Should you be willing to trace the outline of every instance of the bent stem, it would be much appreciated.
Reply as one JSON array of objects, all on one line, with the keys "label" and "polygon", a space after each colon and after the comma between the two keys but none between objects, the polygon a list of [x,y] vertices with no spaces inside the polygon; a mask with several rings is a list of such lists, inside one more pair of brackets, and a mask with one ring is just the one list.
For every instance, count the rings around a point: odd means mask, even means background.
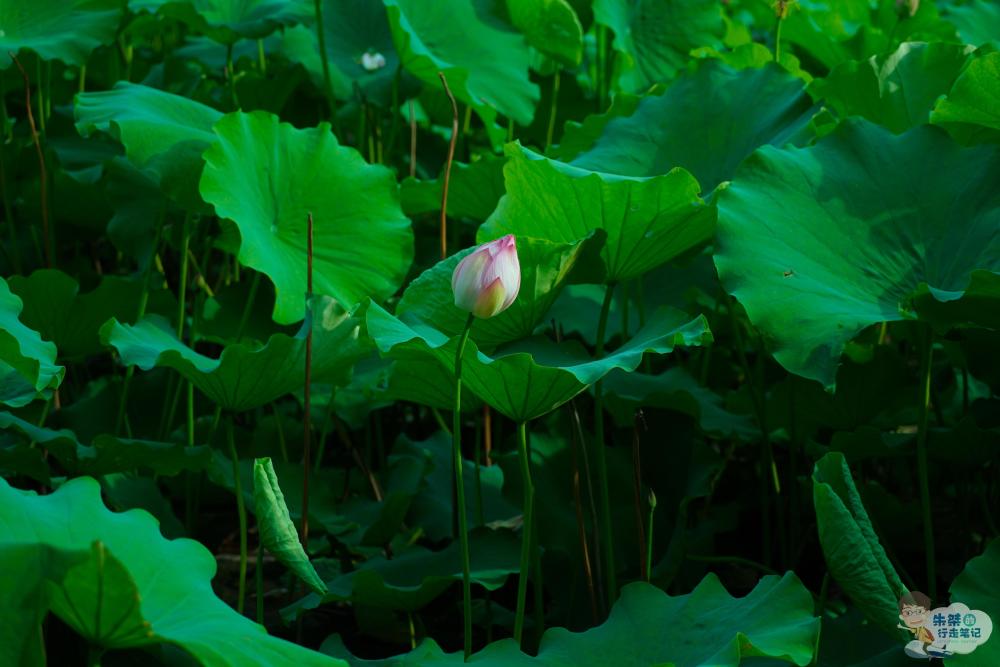
[{"label": "bent stem", "polygon": [[235,444],[233,418],[229,413],[226,421],[227,439],[230,457],[232,462],[239,523],[240,541],[240,556],[238,594],[237,610],[242,616],[244,609],[247,566],[247,519],[242,488],[242,483],[238,455]]},{"label": "bent stem", "polygon": [[936,599],[936,565],[932,518],[930,508],[930,499],[928,473],[927,442],[928,412],[929,414],[933,344],[933,334],[929,327],[922,333],[921,348],[921,390],[918,419],[917,452],[918,474],[923,524],[924,546],[928,583],[928,593],[932,599]]},{"label": "bent stem", "polygon": [[518,589],[514,630],[514,639],[520,646],[522,641],[526,601],[528,576],[531,568],[531,546],[533,539],[533,496],[534,492],[530,472],[530,462],[527,448],[526,423],[521,421],[518,425],[518,447],[523,486],[523,520]]},{"label": "bent stem", "polygon": [[[617,597],[617,586],[614,553],[614,543],[611,523],[609,486],[605,450],[603,403],[603,383],[599,381],[594,384],[594,402],[595,454],[601,505],[601,527],[605,566],[607,605],[612,605]],[[595,350],[597,359],[603,358],[606,329],[610,306],[616,285],[612,283],[607,285],[599,320]]]},{"label": "bent stem", "polygon": [[470,313],[467,319],[457,347],[455,362],[455,397],[452,434],[453,444],[453,459],[457,502],[457,511],[463,572],[463,591],[464,655],[466,662],[471,655],[472,631],[471,600],[471,574],[466,505],[463,474],[461,444],[461,415],[462,363],[464,352],[475,316]]}]

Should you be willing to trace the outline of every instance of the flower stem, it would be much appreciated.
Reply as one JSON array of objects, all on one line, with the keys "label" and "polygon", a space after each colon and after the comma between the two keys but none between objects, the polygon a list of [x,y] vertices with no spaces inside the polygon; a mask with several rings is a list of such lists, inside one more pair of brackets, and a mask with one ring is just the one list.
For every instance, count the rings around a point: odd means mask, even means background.
[{"label": "flower stem", "polygon": [[653,552],[653,543],[654,517],[656,506],[656,497],[654,492],[650,488],[649,495],[649,507],[646,543],[645,579],[647,583],[650,581],[651,576]]},{"label": "flower stem", "polygon": [[336,112],[336,100],[331,77],[328,53],[326,47],[325,27],[323,15],[323,0],[315,0],[314,7],[318,45],[321,58],[322,69],[324,85],[324,91],[327,97],[330,113],[331,121],[335,130],[339,133],[339,124]]},{"label": "flower stem", "polygon": [[458,520],[463,572],[463,599],[464,655],[466,662],[471,655],[472,637],[471,592],[471,577],[470,556],[461,446],[461,416],[462,364],[464,352],[475,317],[470,313],[467,319],[456,350],[455,367],[455,405],[453,415],[453,450]]},{"label": "flower stem", "polygon": [[530,473],[530,462],[527,448],[526,423],[521,421],[518,425],[518,445],[523,487],[523,517],[522,538],[517,599],[514,632],[514,639],[520,645],[522,641],[528,580],[531,567],[531,547],[533,532],[533,499],[534,491]]},{"label": "flower stem", "polygon": [[[594,404],[595,456],[600,495],[602,544],[604,550],[605,572],[607,584],[607,604],[612,605],[617,597],[617,587],[610,506],[610,497],[605,448],[602,381],[597,381],[594,386]],[[610,307],[616,284],[611,283],[607,285],[599,319],[595,349],[597,358],[603,358],[606,329]]]},{"label": "flower stem", "polygon": [[233,59],[233,44],[227,44],[226,66],[226,70],[229,86],[231,98],[234,110],[240,110],[240,105],[237,94],[235,82],[235,75]]},{"label": "flower stem", "polygon": [[447,204],[451,169],[454,157],[457,138],[459,131],[459,120],[457,103],[449,87],[444,72],[437,72],[451,105],[453,114],[451,135],[445,168],[442,191],[442,199],[440,225],[441,260],[447,256]]},{"label": "flower stem", "polygon": [[263,625],[264,623],[264,601],[263,568],[264,552],[263,542],[259,541],[258,546],[255,570],[256,598],[256,615],[257,623]]},{"label": "flower stem", "polygon": [[546,139],[544,152],[547,153],[552,144],[555,126],[557,119],[558,99],[560,87],[560,78],[561,70],[557,68],[554,74],[552,86],[552,96],[549,116],[546,134]]},{"label": "flower stem", "polygon": [[933,333],[929,328],[922,333],[921,348],[921,389],[918,419],[917,454],[918,473],[923,524],[924,546],[928,584],[927,592],[932,599],[936,599],[936,563],[934,545],[934,535],[930,504],[927,450],[928,413],[930,405],[931,374],[933,357]]},{"label": "flower stem", "polygon": [[237,610],[242,616],[244,610],[247,564],[247,520],[242,489],[242,482],[238,455],[235,444],[233,418],[230,413],[226,421],[227,439],[230,457],[232,462],[239,523],[240,541],[240,558]]}]

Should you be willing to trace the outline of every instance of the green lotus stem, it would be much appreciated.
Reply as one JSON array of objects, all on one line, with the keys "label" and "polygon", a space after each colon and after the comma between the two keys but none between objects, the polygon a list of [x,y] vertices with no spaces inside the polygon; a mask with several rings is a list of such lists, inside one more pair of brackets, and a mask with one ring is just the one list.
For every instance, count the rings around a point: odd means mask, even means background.
[{"label": "green lotus stem", "polygon": [[514,630],[514,640],[521,646],[522,641],[527,592],[528,577],[531,567],[531,561],[534,517],[533,516],[533,503],[534,491],[530,471],[530,461],[527,446],[526,423],[521,421],[518,425],[518,448],[523,488],[523,523],[517,600]]},{"label": "green lotus stem", "polygon": [[263,625],[264,621],[263,569],[264,551],[263,543],[261,539],[258,543],[255,571],[256,605],[256,619],[258,624]]},{"label": "green lotus stem", "polygon": [[453,427],[452,431],[454,467],[461,555],[463,567],[463,589],[464,655],[466,662],[471,655],[472,637],[471,592],[471,577],[470,556],[461,446],[461,416],[462,364],[464,352],[474,320],[474,315],[470,313],[467,319],[456,350],[455,367],[455,405],[453,415]]},{"label": "green lotus stem", "polygon": [[240,556],[239,575],[237,612],[243,615],[245,598],[247,563],[247,519],[243,496],[241,475],[238,455],[235,444],[233,418],[230,413],[226,421],[227,439],[230,457],[232,462],[238,516],[239,520],[240,544]]},{"label": "green lotus stem", "polygon": [[41,64],[43,59],[39,56],[36,62],[36,76],[37,86],[36,91],[39,120],[41,133],[46,134],[46,120],[45,89],[43,85],[43,80]]},{"label": "green lotus stem", "polygon": [[87,667],[100,667],[103,654],[105,650],[104,647],[93,644],[88,647]]},{"label": "green lotus stem", "polygon": [[191,216],[189,212],[185,216],[183,227],[181,251],[181,263],[179,281],[177,331],[177,339],[182,341],[184,329],[186,309],[186,299],[188,275],[190,235],[191,227]]},{"label": "green lotus stem", "polygon": [[328,99],[331,119],[336,127],[336,103],[332,84],[328,54],[326,49],[325,32],[324,28],[322,0],[314,0],[314,9],[316,21],[318,46],[320,54],[325,92]]},{"label": "green lotus stem", "polygon": [[[321,465],[325,452],[326,443],[330,428],[335,418],[335,404],[336,388],[331,389],[331,394],[320,432],[320,437],[318,443],[318,450],[315,460],[314,469],[317,473],[321,469]],[[288,455],[283,449],[283,453],[286,457]],[[275,416],[277,420],[277,413],[275,409]]]},{"label": "green lotus stem", "polygon": [[258,59],[258,64],[262,75],[266,75],[267,70],[266,59],[264,48],[264,44],[263,39],[257,39]]},{"label": "green lotus stem", "polygon": [[931,391],[931,376],[933,356],[933,332],[927,326],[922,335],[921,348],[921,389],[918,418],[917,451],[918,474],[923,524],[924,547],[928,582],[927,592],[932,599],[936,599],[936,563],[934,545],[934,533],[930,505],[927,451],[927,433]]},{"label": "green lotus stem", "polygon": [[260,272],[255,272],[254,276],[252,280],[250,289],[238,326],[235,338],[236,343],[241,341],[252,310],[253,308],[260,280]]},{"label": "green lotus stem", "polygon": [[597,34],[596,73],[595,73],[597,93],[598,111],[604,112],[606,93],[606,61],[607,39],[607,28],[601,24],[596,26]]},{"label": "green lotus stem", "polygon": [[651,576],[653,548],[654,515],[657,503],[656,496],[652,489],[649,490],[649,508],[647,531],[646,557],[645,572],[645,579],[647,583],[650,581]]},{"label": "green lotus stem", "polygon": [[237,95],[235,83],[235,76],[233,60],[233,44],[231,43],[227,45],[226,64],[226,69],[232,103],[235,110],[239,110],[240,106]]},{"label": "green lotus stem", "polygon": [[777,19],[775,42],[775,62],[780,64],[781,46],[781,33],[783,22],[783,17],[779,15]]},{"label": "green lotus stem", "polygon": [[[617,584],[614,551],[614,543],[610,507],[610,496],[605,450],[603,403],[603,383],[599,381],[594,384],[594,404],[595,456],[601,506],[601,531],[603,535],[601,541],[604,552],[605,571],[607,586],[607,601],[610,606],[617,597]],[[607,285],[598,323],[595,351],[596,358],[603,358],[607,323],[615,287],[614,282]]]},{"label": "green lotus stem", "polygon": [[[288,462],[287,444],[283,426],[279,415],[277,411],[276,405],[272,400],[271,407],[278,436],[279,449],[282,457],[282,461],[286,463]],[[322,453],[322,444],[320,450]]]},{"label": "green lotus stem", "polygon": [[552,88],[552,95],[549,118],[548,122],[544,152],[548,153],[553,141],[554,130],[557,118],[558,102],[558,98],[560,87],[560,81],[561,69],[557,68],[554,74]]}]

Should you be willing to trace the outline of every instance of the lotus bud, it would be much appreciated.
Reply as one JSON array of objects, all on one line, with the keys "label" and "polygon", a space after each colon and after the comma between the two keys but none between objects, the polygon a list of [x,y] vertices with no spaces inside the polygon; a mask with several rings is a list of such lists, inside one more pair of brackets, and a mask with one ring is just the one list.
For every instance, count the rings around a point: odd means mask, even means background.
[{"label": "lotus bud", "polygon": [[521,277],[514,235],[508,235],[501,238],[482,245],[463,259],[456,268],[452,277],[452,286],[456,307],[483,319],[492,317],[506,310],[515,300],[519,292]]}]

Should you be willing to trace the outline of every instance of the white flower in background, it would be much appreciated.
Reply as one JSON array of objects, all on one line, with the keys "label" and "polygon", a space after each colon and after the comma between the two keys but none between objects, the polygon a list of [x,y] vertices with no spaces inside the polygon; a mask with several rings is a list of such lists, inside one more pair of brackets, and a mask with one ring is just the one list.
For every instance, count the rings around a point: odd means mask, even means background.
[{"label": "white flower in background", "polygon": [[360,63],[366,71],[371,72],[378,70],[386,66],[386,58],[381,53],[369,51],[361,55]]}]

